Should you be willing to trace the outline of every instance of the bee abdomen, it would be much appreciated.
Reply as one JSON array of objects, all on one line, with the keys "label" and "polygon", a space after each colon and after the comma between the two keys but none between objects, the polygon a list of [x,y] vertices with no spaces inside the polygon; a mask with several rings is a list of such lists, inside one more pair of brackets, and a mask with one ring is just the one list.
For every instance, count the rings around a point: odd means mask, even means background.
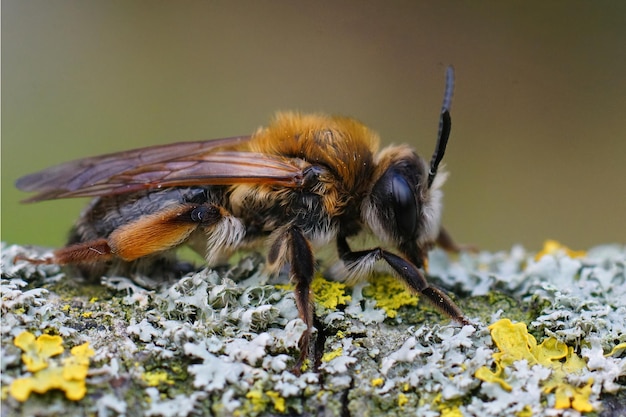
[{"label": "bee abdomen", "polygon": [[191,203],[200,204],[210,202],[221,203],[223,192],[216,187],[188,187],[184,188],[169,188],[161,190],[136,193],[129,195],[117,195],[95,198],[83,212],[71,232],[68,243],[72,244],[100,238],[106,238],[116,229],[136,220],[141,217],[159,212],[173,205],[184,203]]}]

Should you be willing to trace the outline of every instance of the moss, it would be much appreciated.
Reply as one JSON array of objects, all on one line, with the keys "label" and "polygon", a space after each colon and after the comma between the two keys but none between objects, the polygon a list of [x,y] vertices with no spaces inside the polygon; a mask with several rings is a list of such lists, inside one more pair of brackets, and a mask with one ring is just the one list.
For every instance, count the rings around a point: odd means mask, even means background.
[{"label": "moss", "polygon": [[507,294],[497,291],[490,291],[487,295],[460,298],[455,300],[466,316],[473,320],[477,319],[481,322],[486,323],[490,322],[494,313],[498,311],[506,312],[507,317],[517,321],[527,321],[532,319],[527,309],[519,301]]},{"label": "moss", "polygon": [[116,293],[99,284],[75,279],[64,279],[49,283],[43,283],[42,287],[47,289],[59,295],[70,305],[79,299],[86,303],[96,304],[99,302],[110,300],[116,297]]}]

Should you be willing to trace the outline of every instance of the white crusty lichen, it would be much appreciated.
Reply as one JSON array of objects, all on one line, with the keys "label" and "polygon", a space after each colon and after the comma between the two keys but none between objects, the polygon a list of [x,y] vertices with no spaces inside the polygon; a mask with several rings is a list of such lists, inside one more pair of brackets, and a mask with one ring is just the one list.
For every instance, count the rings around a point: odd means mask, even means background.
[{"label": "white crusty lichen", "polygon": [[530,253],[518,246],[507,252],[451,255],[435,249],[429,256],[430,281],[451,291],[473,324],[464,326],[451,323],[388,276],[380,275],[351,287],[316,276],[313,284],[318,322],[310,358],[301,369],[294,369],[299,355],[298,342],[306,327],[298,315],[291,287],[282,276],[272,281],[263,272],[262,259],[256,256],[244,257],[229,269],[205,269],[172,282],[159,281],[158,277],[103,277],[100,283],[82,283],[55,265],[36,265],[16,258],[43,257],[42,251],[2,244],[1,386],[5,387],[48,374],[29,370],[24,358],[35,358],[45,367],[65,366],[63,356],[45,356],[45,343],[16,344],[17,336],[28,331],[36,342],[42,334],[59,336],[66,351],[88,342],[92,352],[85,377],[86,393],[76,401],[59,394],[52,379],[49,390],[16,399],[8,388],[2,390],[3,416],[74,414],[178,416],[206,415],[239,416],[296,414],[353,415],[369,414],[442,416],[479,415],[483,416],[578,415],[601,412],[605,406],[618,411],[626,389],[626,249],[619,245],[605,246],[578,253],[550,241],[540,254]]}]

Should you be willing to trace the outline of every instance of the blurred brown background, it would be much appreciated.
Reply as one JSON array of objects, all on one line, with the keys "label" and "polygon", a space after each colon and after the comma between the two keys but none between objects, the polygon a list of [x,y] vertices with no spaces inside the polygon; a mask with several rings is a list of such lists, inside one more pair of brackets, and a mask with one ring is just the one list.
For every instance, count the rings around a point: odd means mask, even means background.
[{"label": "blurred brown background", "polygon": [[71,200],[22,205],[17,202],[27,196],[12,185],[19,176],[75,158],[166,142],[213,138],[250,133],[279,109],[340,113],[356,117],[379,132],[386,143],[410,142],[428,159],[434,146],[446,64],[454,64],[457,77],[452,134],[445,160],[451,175],[446,190],[444,222],[459,241],[474,243],[485,249],[507,249],[516,242],[536,250],[546,238],[555,238],[574,248],[585,248],[603,242],[626,242],[626,140],[624,119],[626,112],[626,2],[552,1],[467,2],[365,1],[135,1],[3,0],[2,9],[2,240],[13,243],[61,246],[69,228],[86,200]]}]

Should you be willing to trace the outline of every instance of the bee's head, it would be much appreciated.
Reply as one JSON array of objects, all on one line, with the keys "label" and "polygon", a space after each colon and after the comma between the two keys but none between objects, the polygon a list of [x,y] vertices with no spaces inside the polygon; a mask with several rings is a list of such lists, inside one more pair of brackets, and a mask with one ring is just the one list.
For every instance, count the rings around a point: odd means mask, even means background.
[{"label": "bee's head", "polygon": [[451,128],[450,108],[454,82],[454,73],[452,67],[448,67],[445,94],[439,123],[438,140],[429,166],[427,162],[406,146],[397,146],[389,147],[381,151],[376,160],[377,169],[371,190],[362,204],[363,221],[367,223],[375,234],[384,241],[395,246],[415,263],[421,263],[420,256],[436,239],[439,232],[442,209],[442,192],[440,188],[446,178],[446,173],[438,173],[438,167],[444,155]]},{"label": "bee's head", "polygon": [[430,174],[428,164],[407,146],[395,146],[384,149],[378,156],[376,178],[368,195],[362,204],[363,219],[381,240],[396,247],[412,259],[426,245],[434,241],[439,231],[442,209],[442,195],[441,186],[447,177],[445,172]]}]

